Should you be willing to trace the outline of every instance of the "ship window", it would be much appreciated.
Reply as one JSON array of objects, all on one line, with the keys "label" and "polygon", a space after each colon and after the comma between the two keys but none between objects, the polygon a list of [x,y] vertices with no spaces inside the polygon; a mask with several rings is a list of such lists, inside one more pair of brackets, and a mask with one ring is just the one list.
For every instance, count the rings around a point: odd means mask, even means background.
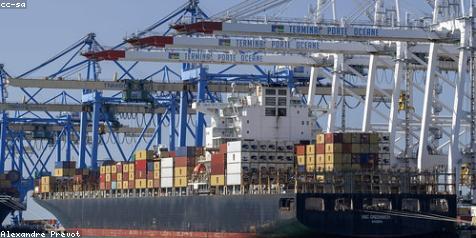
[{"label": "ship window", "polygon": [[284,96],[287,95],[287,90],[283,89],[280,89],[278,92],[279,95],[283,96],[284,94]]},{"label": "ship window", "polygon": [[279,202],[279,206],[280,210],[285,211],[290,211],[294,203],[294,198],[280,198]]},{"label": "ship window", "polygon": [[402,210],[404,211],[419,212],[420,210],[420,204],[418,199],[408,198],[404,199],[402,199]]},{"label": "ship window", "polygon": [[249,124],[249,120],[247,120],[247,124]]},{"label": "ship window", "polygon": [[286,116],[286,108],[278,108],[278,116]]},{"label": "ship window", "polygon": [[438,199],[431,199],[430,204],[430,211],[435,212],[447,212],[449,211],[448,202],[446,199],[441,199],[442,198]]},{"label": "ship window", "polygon": [[276,109],[274,108],[266,108],[265,111],[265,116],[276,116]]},{"label": "ship window", "polygon": [[276,90],[274,89],[266,89],[265,92],[266,95],[276,95]]},{"label": "ship window", "polygon": [[339,198],[335,200],[335,211],[344,211],[351,210],[353,209],[352,204],[352,199],[348,198]]},{"label": "ship window", "polygon": [[274,97],[266,97],[265,100],[265,105],[268,106],[275,106],[276,104],[276,98]]},{"label": "ship window", "polygon": [[287,104],[287,99],[284,97],[279,97],[278,100],[278,106],[286,106]]},{"label": "ship window", "polygon": [[312,197],[305,199],[305,210],[319,211],[323,211],[325,210],[324,205],[324,199],[320,198]]},{"label": "ship window", "polygon": [[368,210],[391,210],[392,208],[391,202],[389,199],[383,198],[376,198],[370,199],[372,198],[367,198],[363,200],[363,209]]}]

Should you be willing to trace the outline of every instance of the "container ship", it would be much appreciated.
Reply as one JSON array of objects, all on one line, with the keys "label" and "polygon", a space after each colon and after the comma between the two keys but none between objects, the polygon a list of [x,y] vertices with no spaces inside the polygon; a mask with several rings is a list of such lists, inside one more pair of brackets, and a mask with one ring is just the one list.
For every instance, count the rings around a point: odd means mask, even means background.
[{"label": "container ship", "polygon": [[244,97],[231,95],[226,103],[194,104],[195,109],[206,113],[211,119],[211,124],[206,129],[206,147],[178,147],[174,152],[161,149],[136,151],[132,161],[124,162],[104,161],[99,170],[77,169],[74,161],[57,163],[52,176],[43,176],[36,181],[34,200],[57,217],[66,230],[78,231],[84,236],[133,237],[375,237],[456,237],[456,202],[455,188],[448,178],[450,174],[440,170],[418,171],[408,163],[397,165],[390,164],[390,142],[388,133],[339,132],[333,133],[318,132],[315,122],[318,111],[306,106],[286,88],[273,86],[257,86],[255,91]]}]

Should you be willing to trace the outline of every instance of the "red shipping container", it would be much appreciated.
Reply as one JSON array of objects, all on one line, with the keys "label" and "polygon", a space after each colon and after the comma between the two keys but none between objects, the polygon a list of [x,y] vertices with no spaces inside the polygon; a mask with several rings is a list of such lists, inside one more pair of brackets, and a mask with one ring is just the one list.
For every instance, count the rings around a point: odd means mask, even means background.
[{"label": "red shipping container", "polygon": [[101,174],[99,178],[99,179],[101,183],[105,182],[105,174]]},{"label": "red shipping container", "polygon": [[318,154],[325,154],[325,144],[316,144],[315,153]]},{"label": "red shipping container", "polygon": [[129,178],[129,172],[124,172],[122,178],[123,176],[123,181],[130,179]]},{"label": "red shipping container", "polygon": [[117,173],[122,173],[123,171],[123,164],[122,163],[118,163],[117,165],[116,163],[116,169]]},{"label": "red shipping container", "polygon": [[154,179],[153,186],[155,188],[160,188],[160,179]]},{"label": "red shipping container", "polygon": [[219,153],[223,154],[227,152],[227,143],[223,143],[225,144],[221,144],[219,148]]},{"label": "red shipping container", "polygon": [[169,153],[169,157],[176,157],[176,152],[174,151],[170,151]]},{"label": "red shipping container", "polygon": [[176,157],[174,163],[176,168],[177,167],[194,167],[195,165],[195,157]]},{"label": "red shipping container", "polygon": [[111,182],[106,182],[105,185],[107,186],[105,186],[107,190],[110,190],[112,186],[111,187]]},{"label": "red shipping container", "polygon": [[341,143],[342,141],[342,134],[340,133],[326,133],[325,136],[325,143]]},{"label": "red shipping container", "polygon": [[214,175],[219,175],[224,174],[225,170],[225,161],[226,155],[224,154],[219,153],[217,154],[213,154],[211,160],[211,174]]},{"label": "red shipping container", "polygon": [[136,171],[141,170],[146,170],[147,168],[147,160],[136,160],[135,163],[135,169]]},{"label": "red shipping container", "polygon": [[113,173],[112,175],[111,173],[111,181],[117,181],[117,173]]},{"label": "red shipping container", "polygon": [[135,179],[146,179],[147,177],[147,171],[143,170],[136,170],[135,175]]},{"label": "red shipping container", "polygon": [[305,155],[306,149],[305,145],[295,145],[295,154],[298,155]]},{"label": "red shipping container", "polygon": [[105,182],[101,182],[99,188],[100,186],[100,190],[105,190],[106,188]]},{"label": "red shipping container", "polygon": [[152,171],[148,171],[147,174],[147,179],[154,179],[154,172]]},{"label": "red shipping container", "polygon": [[128,183],[128,188],[130,189],[134,189],[135,187],[135,180],[129,180]]},{"label": "red shipping container", "polygon": [[352,144],[342,144],[342,153],[352,153]]}]

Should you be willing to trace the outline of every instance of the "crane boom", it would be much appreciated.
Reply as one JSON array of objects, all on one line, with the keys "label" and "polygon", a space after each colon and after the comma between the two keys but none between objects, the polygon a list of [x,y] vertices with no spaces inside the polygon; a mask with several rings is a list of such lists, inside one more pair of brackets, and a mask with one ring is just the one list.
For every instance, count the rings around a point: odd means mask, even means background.
[{"label": "crane boom", "polygon": [[458,40],[459,32],[453,32],[446,30],[432,31],[421,28],[406,29],[402,28],[374,27],[350,26],[344,27],[320,25],[302,24],[293,24],[275,23],[271,24],[255,23],[242,23],[212,22],[203,21],[198,23],[186,24],[176,24],[171,27],[181,33],[199,33],[221,35],[246,36],[286,37],[337,40],[372,41],[378,40],[385,41],[422,42],[453,42]]}]

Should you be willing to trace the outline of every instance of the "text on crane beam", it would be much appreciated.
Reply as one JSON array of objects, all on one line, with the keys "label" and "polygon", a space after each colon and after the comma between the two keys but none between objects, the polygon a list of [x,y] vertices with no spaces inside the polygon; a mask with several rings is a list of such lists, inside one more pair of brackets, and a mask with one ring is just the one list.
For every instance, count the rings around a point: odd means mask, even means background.
[{"label": "text on crane beam", "polygon": [[273,31],[271,32],[284,33],[303,34],[307,35],[324,36],[350,36],[375,37],[379,36],[379,29],[374,28],[362,27],[356,28],[348,27],[323,27],[319,26],[297,25],[286,25],[288,26],[280,25],[273,25],[271,29]]},{"label": "text on crane beam", "polygon": [[278,49],[289,50],[287,49],[296,50],[318,50],[320,46],[318,41],[312,40],[296,40],[298,41],[290,40],[271,40],[271,41],[255,39],[241,39],[233,40],[233,44],[230,39],[219,39],[219,46],[231,47],[233,45],[237,47],[243,48],[254,49]]}]

